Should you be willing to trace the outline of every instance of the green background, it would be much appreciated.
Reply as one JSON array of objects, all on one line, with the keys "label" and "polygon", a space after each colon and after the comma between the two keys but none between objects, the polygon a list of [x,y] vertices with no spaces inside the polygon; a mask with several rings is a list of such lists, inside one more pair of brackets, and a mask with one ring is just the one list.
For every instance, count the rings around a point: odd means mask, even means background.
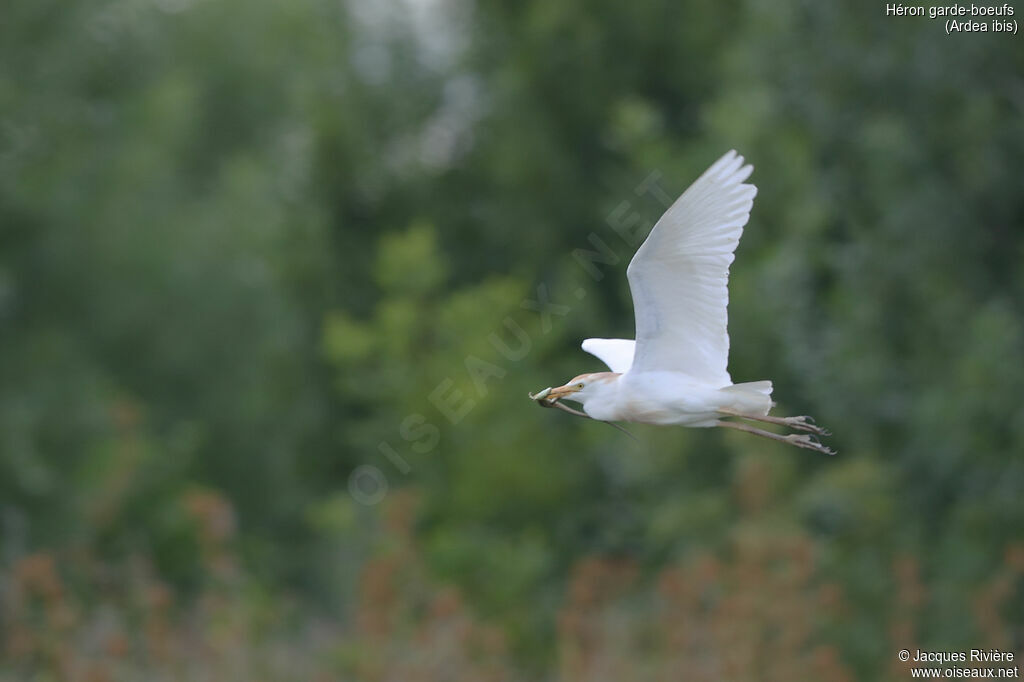
[{"label": "green background", "polygon": [[[8,1],[0,31],[0,673],[1,680],[895,680],[910,679],[897,650],[1021,649],[1024,642],[1024,52],[1019,37],[1001,32],[946,36],[941,20],[885,16],[883,5],[772,0],[599,2],[160,0]],[[736,381],[774,379],[778,414],[811,414],[833,431],[834,459],[731,432],[635,426],[636,443],[603,425],[536,408],[525,394],[601,366],[577,347],[585,336],[632,336],[632,311],[624,270],[633,249],[612,228],[622,220],[644,233],[664,209],[645,180],[674,196],[731,147],[753,162],[759,194],[730,278],[731,373]],[[594,279],[572,254],[597,239],[616,253]],[[544,297],[560,307],[546,320],[534,310]],[[464,411],[453,424],[443,401]]]}]

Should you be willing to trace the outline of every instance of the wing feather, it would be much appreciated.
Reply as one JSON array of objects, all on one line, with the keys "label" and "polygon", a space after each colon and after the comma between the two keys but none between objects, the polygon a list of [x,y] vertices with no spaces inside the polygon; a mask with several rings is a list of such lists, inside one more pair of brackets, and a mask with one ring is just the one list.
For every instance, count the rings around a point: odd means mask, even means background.
[{"label": "wing feather", "polygon": [[633,258],[627,271],[635,309],[637,337],[632,371],[678,371],[710,384],[726,386],[732,383],[727,370],[729,343],[727,328],[728,274],[744,226],[747,222],[756,192],[756,186],[744,183],[753,170],[735,151],[729,151],[714,164],[684,192],[660,219]]},{"label": "wing feather", "polygon": [[612,372],[624,373],[630,370],[633,360],[635,341],[624,339],[612,339],[592,338],[582,341],[582,349],[598,358],[607,365]]}]

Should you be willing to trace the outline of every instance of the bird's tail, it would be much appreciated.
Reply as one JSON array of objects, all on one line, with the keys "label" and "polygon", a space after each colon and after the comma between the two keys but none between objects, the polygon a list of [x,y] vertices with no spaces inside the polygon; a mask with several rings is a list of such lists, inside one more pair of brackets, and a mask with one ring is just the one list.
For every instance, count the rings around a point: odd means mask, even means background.
[{"label": "bird's tail", "polygon": [[754,414],[767,415],[774,405],[770,397],[773,389],[772,383],[769,379],[763,381],[749,382],[737,384],[728,387],[723,390],[736,394],[736,409],[747,414]]}]

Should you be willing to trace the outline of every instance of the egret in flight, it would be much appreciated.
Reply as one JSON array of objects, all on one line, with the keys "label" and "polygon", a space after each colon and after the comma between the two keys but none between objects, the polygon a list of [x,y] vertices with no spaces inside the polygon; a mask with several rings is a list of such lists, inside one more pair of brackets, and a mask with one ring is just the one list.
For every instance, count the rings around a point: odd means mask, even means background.
[{"label": "egret in flight", "polygon": [[[603,361],[611,371],[581,374],[562,386],[548,388],[530,397],[545,407],[557,407],[579,415],[606,422],[621,421],[665,425],[732,428],[821,453],[835,454],[814,437],[830,435],[807,416],[782,417],[768,416],[773,405],[771,380],[734,384],[727,370],[729,339],[727,330],[728,280],[729,268],[757,191],[755,186],[744,182],[754,170],[733,150],[718,160],[679,197],[656,224],[626,269],[636,316],[636,340],[594,338],[583,340],[582,349]],[[757,427],[747,422],[768,423],[801,432],[783,435]],[[562,399],[582,403],[583,413],[562,404]]]}]

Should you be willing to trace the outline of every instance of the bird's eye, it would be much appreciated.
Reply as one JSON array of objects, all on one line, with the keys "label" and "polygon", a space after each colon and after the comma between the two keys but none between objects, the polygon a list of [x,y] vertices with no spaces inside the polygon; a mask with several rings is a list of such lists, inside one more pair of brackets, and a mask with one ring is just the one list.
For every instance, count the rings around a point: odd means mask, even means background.
[{"label": "bird's eye", "polygon": [[584,388],[584,383],[580,382],[582,383],[577,384],[577,388],[581,389]]}]

